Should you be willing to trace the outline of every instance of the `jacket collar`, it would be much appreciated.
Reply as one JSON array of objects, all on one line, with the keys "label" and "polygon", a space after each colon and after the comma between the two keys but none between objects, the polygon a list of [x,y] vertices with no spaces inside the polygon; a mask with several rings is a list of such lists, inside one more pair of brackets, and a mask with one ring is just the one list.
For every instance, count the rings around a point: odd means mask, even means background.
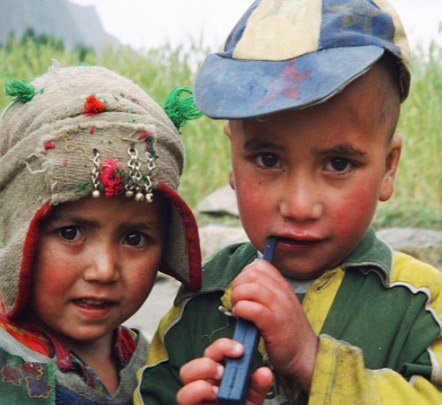
[{"label": "jacket collar", "polygon": [[[181,287],[175,300],[175,304],[178,304],[187,298],[193,296],[216,291],[223,291],[227,290],[230,284],[245,266],[258,257],[258,251],[251,243],[243,243],[229,246],[216,254],[203,268],[203,287],[198,292],[194,293],[185,288]],[[386,285],[389,284],[392,265],[393,255],[392,249],[384,242],[377,238],[374,229],[370,227],[366,232],[355,248],[344,260],[338,267],[344,270],[354,271],[355,270],[364,272],[375,271],[381,278]]]},{"label": "jacket collar", "polygon": [[365,272],[374,271],[381,277],[385,284],[389,284],[390,281],[392,265],[394,256],[391,247],[376,236],[374,229],[370,227],[350,255],[338,266],[345,270],[357,270]]}]

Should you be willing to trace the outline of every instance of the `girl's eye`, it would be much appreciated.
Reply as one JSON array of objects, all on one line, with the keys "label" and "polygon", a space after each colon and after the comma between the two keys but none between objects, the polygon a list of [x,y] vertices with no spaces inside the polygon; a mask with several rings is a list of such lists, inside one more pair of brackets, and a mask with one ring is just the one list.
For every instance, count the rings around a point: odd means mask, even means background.
[{"label": "girl's eye", "polygon": [[146,236],[142,233],[137,231],[133,231],[126,234],[124,239],[124,243],[131,246],[142,247],[146,245],[147,244],[147,240]]},{"label": "girl's eye", "polygon": [[81,235],[80,230],[75,226],[68,226],[58,229],[58,233],[61,238],[66,240],[73,241],[78,240]]},{"label": "girl's eye", "polygon": [[276,168],[280,167],[280,164],[278,156],[272,153],[263,153],[256,156],[255,161],[256,162],[258,166],[266,168]]},{"label": "girl's eye", "polygon": [[333,158],[331,158],[327,163],[325,167],[326,169],[334,172],[338,172],[340,173],[345,172],[351,169],[353,165],[352,164],[348,159],[337,157]]}]

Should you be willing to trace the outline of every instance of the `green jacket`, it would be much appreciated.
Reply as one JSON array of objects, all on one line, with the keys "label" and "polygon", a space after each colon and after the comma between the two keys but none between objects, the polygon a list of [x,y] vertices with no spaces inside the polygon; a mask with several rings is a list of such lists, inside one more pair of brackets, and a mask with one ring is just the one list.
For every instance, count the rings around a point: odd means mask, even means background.
[{"label": "green jacket", "polygon": [[[311,285],[302,303],[303,308],[320,341],[309,399],[295,386],[291,386],[277,376],[265,404],[296,403],[331,404],[365,404],[442,403],[442,382],[440,368],[442,361],[442,275],[434,268],[402,253],[393,252],[388,246],[376,238],[374,231],[370,229],[354,251],[339,267],[326,272]],[[229,285],[242,268],[257,257],[257,251],[250,243],[230,246],[219,252],[204,268],[204,286],[197,294],[183,289],[179,291],[173,307],[162,320],[152,343],[147,365],[139,373],[139,384],[134,396],[135,403],[158,404],[175,404],[175,395],[181,384],[178,374],[180,367],[191,359],[202,356],[204,349],[217,338],[232,336],[236,319],[230,315]],[[261,340],[255,359],[257,365],[266,364],[265,346]]]}]

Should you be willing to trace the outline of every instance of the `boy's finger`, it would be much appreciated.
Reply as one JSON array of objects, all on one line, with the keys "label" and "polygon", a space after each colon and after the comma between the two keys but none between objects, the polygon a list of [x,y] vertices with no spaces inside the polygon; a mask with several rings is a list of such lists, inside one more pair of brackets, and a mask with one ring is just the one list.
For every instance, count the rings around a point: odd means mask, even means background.
[{"label": "boy's finger", "polygon": [[245,300],[249,300],[259,302],[263,304],[268,304],[272,303],[275,298],[275,290],[271,289],[268,285],[262,285],[259,283],[254,282],[251,282],[238,285],[232,290],[231,297],[232,305],[235,305],[238,301]]},{"label": "boy's finger", "polygon": [[221,377],[223,372],[223,366],[209,358],[202,357],[204,358],[198,358],[190,361],[181,367],[179,374],[183,384],[187,384],[199,380],[214,380],[218,381]]},{"label": "boy's finger", "polygon": [[271,370],[267,367],[261,367],[255,371],[252,377],[250,389],[247,402],[245,403],[248,405],[261,404],[263,403],[270,388],[273,380],[273,375]]},{"label": "boy's finger", "polygon": [[232,357],[236,358],[242,355],[244,350],[241,344],[231,339],[225,338],[220,338],[213,343],[205,349],[204,354],[205,357],[208,357],[217,362],[223,361],[225,357]]},{"label": "boy's finger", "polygon": [[268,308],[261,304],[253,301],[241,300],[233,307],[233,314],[237,317],[245,319],[254,323],[260,330],[264,326],[269,325],[272,320],[272,312]]},{"label": "boy's finger", "polygon": [[271,264],[264,260],[260,259],[257,259],[245,267],[241,272],[235,279],[232,284],[232,286],[234,285],[236,280],[246,279],[254,279],[255,275],[259,274],[261,278],[264,277],[270,281],[278,283],[284,282],[286,281],[279,271]]},{"label": "boy's finger", "polygon": [[218,387],[211,385],[208,381],[199,380],[188,384],[182,387],[178,392],[176,398],[178,404],[183,405],[209,404],[213,403],[214,405],[216,402],[216,395],[218,391]]},{"label": "boy's finger", "polygon": [[[294,301],[297,301],[296,296],[291,288],[285,289],[280,288],[281,283],[274,283],[271,281],[251,281],[238,284],[232,289],[231,298],[232,305],[235,306],[239,302],[243,300],[256,302],[270,309],[276,305],[281,305],[288,310],[294,305]],[[280,307],[279,310],[284,309]]]}]

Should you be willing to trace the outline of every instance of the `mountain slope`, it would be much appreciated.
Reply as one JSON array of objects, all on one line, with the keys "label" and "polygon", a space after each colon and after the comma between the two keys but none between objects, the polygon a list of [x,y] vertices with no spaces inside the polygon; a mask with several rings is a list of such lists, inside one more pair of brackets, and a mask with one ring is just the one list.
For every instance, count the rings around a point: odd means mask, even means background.
[{"label": "mountain slope", "polygon": [[119,45],[118,40],[105,32],[98,14],[94,6],[82,6],[71,3],[67,0],[0,0],[0,43],[4,43],[7,40],[9,33],[14,32],[17,37],[21,36],[27,28],[32,27],[36,34],[49,34],[61,38],[66,45],[73,47],[77,45],[90,46],[100,50],[105,44],[110,43],[114,45]]}]

